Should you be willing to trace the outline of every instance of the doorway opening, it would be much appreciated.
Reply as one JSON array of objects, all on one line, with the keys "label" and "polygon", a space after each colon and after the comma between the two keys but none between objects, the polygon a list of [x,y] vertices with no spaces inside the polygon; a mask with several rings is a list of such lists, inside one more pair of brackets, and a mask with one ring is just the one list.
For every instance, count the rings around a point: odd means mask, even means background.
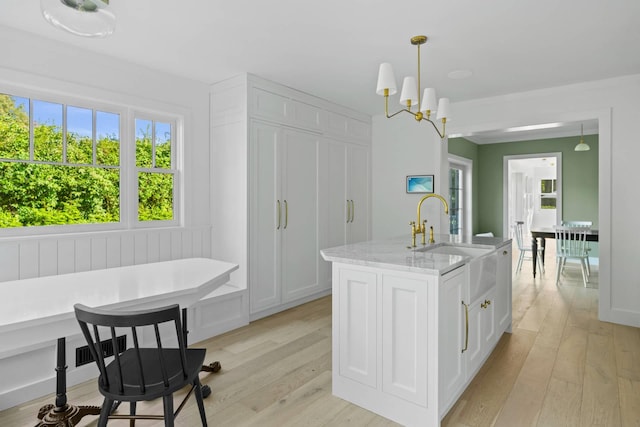
[{"label": "doorway opening", "polygon": [[541,153],[512,156],[504,156],[504,182],[506,186],[505,192],[507,196],[504,200],[505,217],[504,226],[504,235],[514,238],[513,230],[517,222],[524,222],[523,235],[528,236],[531,228],[551,228],[562,220],[562,153]]}]

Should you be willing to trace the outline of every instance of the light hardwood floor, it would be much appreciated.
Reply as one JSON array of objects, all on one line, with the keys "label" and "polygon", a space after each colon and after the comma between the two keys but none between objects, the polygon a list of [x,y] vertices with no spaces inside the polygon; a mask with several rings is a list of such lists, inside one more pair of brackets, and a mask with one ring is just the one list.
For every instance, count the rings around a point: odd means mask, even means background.
[{"label": "light hardwood floor", "polygon": [[[485,365],[443,421],[442,426],[640,426],[640,329],[600,322],[597,317],[597,268],[593,273],[591,288],[583,288],[579,270],[567,271],[560,286],[556,288],[552,251],[547,254],[547,272],[541,277],[532,279],[531,262],[526,262],[522,272],[513,277],[513,333],[504,335]],[[208,361],[219,360],[223,368],[219,374],[201,374],[202,382],[211,386],[213,393],[204,401],[211,426],[396,426],[392,422],[331,395],[331,299],[327,297],[253,323],[248,326],[198,344],[208,348]],[[51,395],[0,413],[0,426],[33,426],[38,407],[54,400]],[[69,389],[70,402],[96,405],[102,402],[94,382],[90,381]],[[198,426],[200,421],[194,404],[191,400],[177,419],[178,426]],[[80,425],[96,425],[96,417],[86,417]],[[109,425],[127,425],[127,421],[111,421]],[[142,420],[141,426],[162,425]],[[153,402],[154,409],[161,412],[161,404]]]}]

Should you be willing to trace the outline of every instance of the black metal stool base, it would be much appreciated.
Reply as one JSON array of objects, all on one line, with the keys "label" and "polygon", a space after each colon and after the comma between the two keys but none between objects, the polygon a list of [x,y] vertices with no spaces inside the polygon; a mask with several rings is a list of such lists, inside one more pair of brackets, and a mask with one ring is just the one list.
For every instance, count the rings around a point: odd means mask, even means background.
[{"label": "black metal stool base", "polygon": [[59,427],[75,426],[85,415],[99,415],[101,410],[100,406],[77,406],[70,404],[66,404],[62,407],[59,408],[52,404],[47,404],[40,408],[38,415],[38,419],[40,419],[36,427],[54,426]]}]

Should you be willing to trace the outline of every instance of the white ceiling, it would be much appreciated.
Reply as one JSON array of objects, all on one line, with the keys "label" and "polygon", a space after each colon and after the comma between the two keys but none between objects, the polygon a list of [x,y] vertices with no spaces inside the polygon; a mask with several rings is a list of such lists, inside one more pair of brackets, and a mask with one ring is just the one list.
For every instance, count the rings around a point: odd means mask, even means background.
[{"label": "white ceiling", "polygon": [[[458,0],[454,1],[330,0],[317,1],[293,0],[191,0],[110,0],[111,6],[118,19],[116,33],[106,39],[85,39],[68,34],[51,26],[42,18],[37,0],[1,0],[0,5],[0,25],[13,27],[73,45],[207,83],[214,83],[244,72],[249,72],[372,115],[383,113],[383,99],[375,94],[378,64],[385,61],[393,63],[398,84],[403,76],[416,74],[416,48],[408,43],[412,35],[425,34],[430,38],[422,50],[422,84],[436,88],[439,96],[449,97],[453,102],[640,73],[640,0]],[[457,70],[469,70],[473,74],[467,79],[450,79],[447,74]],[[575,134],[579,134],[579,123],[569,125]]]}]

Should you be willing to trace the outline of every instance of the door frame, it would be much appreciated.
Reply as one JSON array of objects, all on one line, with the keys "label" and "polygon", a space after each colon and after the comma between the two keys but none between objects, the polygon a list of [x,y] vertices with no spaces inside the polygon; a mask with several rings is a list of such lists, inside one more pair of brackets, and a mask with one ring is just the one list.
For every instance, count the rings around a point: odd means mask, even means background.
[{"label": "door frame", "polygon": [[548,158],[555,158],[556,172],[556,224],[560,224],[562,219],[562,152],[552,152],[550,153],[536,153],[517,155],[507,155],[503,157],[503,195],[505,195],[503,198],[503,236],[510,236],[509,228],[510,228],[508,212],[509,202],[509,160],[517,160],[539,158],[545,157]]}]

